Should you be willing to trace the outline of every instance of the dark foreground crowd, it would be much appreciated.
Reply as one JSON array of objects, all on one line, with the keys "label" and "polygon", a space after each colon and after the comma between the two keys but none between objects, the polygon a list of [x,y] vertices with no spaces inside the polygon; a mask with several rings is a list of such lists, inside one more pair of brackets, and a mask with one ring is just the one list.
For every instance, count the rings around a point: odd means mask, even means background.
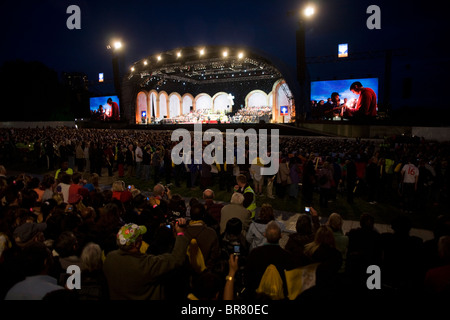
[{"label": "dark foreground crowd", "polygon": [[[321,222],[314,204],[309,214],[299,214],[295,230],[289,231],[274,215],[274,207],[266,203],[256,210],[245,204],[248,192],[258,175],[254,173],[249,175],[243,170],[230,178],[230,185],[244,181],[242,188],[234,188],[228,204],[216,202],[208,183],[202,186],[199,196],[186,201],[180,194],[174,194],[163,184],[155,183],[151,194],[134,188],[128,189],[119,177],[109,189],[102,189],[98,183],[98,173],[93,172],[88,180],[83,179],[83,170],[63,167],[38,179],[25,174],[8,176],[7,168],[0,166],[1,195],[0,220],[0,291],[3,299],[13,300],[32,299],[116,300],[120,299],[181,301],[202,300],[266,301],[275,300],[313,301],[329,297],[353,297],[375,294],[428,294],[442,296],[450,294],[450,219],[445,211],[436,220],[433,239],[425,241],[410,234],[411,222],[408,216],[409,207],[405,207],[404,214],[392,220],[393,233],[379,233],[374,226],[374,218],[368,214],[361,215],[360,226],[344,234],[342,227],[344,213],[334,213]],[[375,163],[382,173],[379,160],[394,157],[402,166],[399,176],[412,175],[403,183],[410,183],[412,195],[417,195],[419,174],[409,167],[418,158],[434,164],[434,177],[444,177],[449,173],[443,169],[449,146],[418,141],[411,143],[394,143],[383,147],[374,142],[305,140],[300,143],[295,139],[288,138],[281,141],[280,163],[291,169],[294,162],[301,170],[297,177],[304,187],[306,183],[304,172],[314,170],[315,187],[328,184],[330,190],[321,195],[327,200],[332,196],[333,176],[337,169],[329,172],[327,182],[320,178],[333,163],[366,162],[365,173],[358,181],[358,169],[355,165],[355,184],[365,180],[366,190],[375,191],[367,180],[370,165]],[[427,193],[425,198],[432,203],[447,200],[446,181],[435,179],[433,183],[439,184],[439,195]],[[72,129],[59,129],[75,141],[77,136],[102,139],[105,132],[92,130],[79,133]],[[146,145],[152,143],[141,139],[153,139],[156,147],[166,141],[148,133],[142,137],[135,135],[123,141],[124,145],[137,141]],[[22,139],[44,138],[40,129],[31,134],[29,130]],[[72,274],[73,266],[78,266],[81,273],[79,287]],[[382,277],[368,273],[369,266],[379,266]],[[292,179],[286,184],[280,177],[279,187],[291,191]],[[308,204],[308,193],[302,188],[301,195]],[[114,132],[115,139],[124,139],[120,132]],[[7,139],[17,139],[17,132],[11,133]],[[290,196],[299,196],[299,191],[294,189]],[[281,246],[282,235],[288,238]],[[328,201],[321,201],[318,205],[325,206]],[[375,203],[378,198],[367,199]]]}]

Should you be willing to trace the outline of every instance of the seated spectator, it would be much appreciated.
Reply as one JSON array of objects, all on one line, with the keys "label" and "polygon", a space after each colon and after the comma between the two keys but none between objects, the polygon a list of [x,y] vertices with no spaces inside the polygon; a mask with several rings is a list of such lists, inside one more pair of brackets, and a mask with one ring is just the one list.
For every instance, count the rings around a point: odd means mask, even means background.
[{"label": "seated spectator", "polygon": [[106,257],[103,268],[108,284],[110,299],[115,300],[165,300],[164,291],[158,280],[161,276],[174,269],[184,264],[186,256],[186,252],[189,241],[183,234],[185,230],[182,226],[186,224],[184,219],[180,218],[174,226],[177,235],[174,247],[171,253],[155,256],[139,252],[142,244],[142,235],[147,231],[145,227],[132,224],[128,224],[122,227],[117,234],[117,244],[120,248],[110,252]]},{"label": "seated spectator", "polygon": [[426,293],[434,295],[440,295],[444,297],[448,297],[450,293],[450,236],[443,236],[439,239],[438,246],[438,250],[442,265],[434,268],[429,269],[426,273],[424,283],[424,288]]},{"label": "seated spectator", "polygon": [[106,278],[103,271],[102,250],[98,244],[90,242],[85,245],[81,253],[80,259],[81,265],[81,287],[78,294],[80,300],[109,300],[109,295]]},{"label": "seated spectator", "polygon": [[195,204],[191,209],[191,219],[186,229],[185,235],[190,242],[192,239],[196,239],[198,246],[201,251],[204,258],[206,269],[213,270],[219,260],[220,255],[220,251],[219,240],[217,234],[215,230],[207,226],[204,220],[206,213],[205,207],[201,204]]},{"label": "seated spectator", "polygon": [[[258,215],[258,219],[250,224],[249,229],[246,235],[246,239],[249,244],[249,250],[251,251],[255,248],[261,246],[266,242],[266,238],[264,234],[267,226],[270,221],[275,221],[274,212],[272,206],[269,204],[263,204],[260,210]],[[280,222],[281,221],[276,221],[279,225],[282,232],[286,230],[284,223]]]},{"label": "seated spectator", "polygon": [[72,231],[63,231],[56,240],[54,247],[55,264],[57,264],[57,269],[59,269],[59,273],[58,284],[64,286],[69,275],[66,272],[67,268],[72,265],[76,265],[81,267],[81,261],[79,256],[79,252],[78,241],[75,235]]},{"label": "seated spectator", "polygon": [[42,180],[41,182],[41,186],[44,190],[42,197],[42,202],[43,202],[52,198],[54,193],[55,184],[55,180],[53,176],[49,174],[45,174],[47,175],[44,175]]},{"label": "seated spectator", "polygon": [[314,241],[306,245],[304,251],[306,256],[310,258],[310,263],[321,263],[317,268],[316,275],[316,285],[319,287],[328,287],[335,284],[336,277],[342,265],[342,255],[336,248],[335,241],[332,230],[328,226],[322,225],[318,229],[315,235]]},{"label": "seated spectator", "polygon": [[220,221],[220,234],[224,233],[227,223],[231,218],[238,218],[242,223],[242,228],[245,234],[248,229],[251,222],[251,212],[243,206],[244,197],[241,193],[235,192],[231,197],[230,204],[225,205],[221,210]]},{"label": "seated spectator", "polygon": [[64,289],[64,287],[57,285],[57,280],[49,275],[49,272],[52,266],[53,260],[50,250],[41,242],[33,242],[26,246],[21,253],[23,261],[22,267],[24,268],[25,279],[15,284],[10,288],[5,297],[5,300],[42,300],[47,293],[58,290]]},{"label": "seated spectator", "polygon": [[79,189],[83,188],[84,185],[82,185],[81,180],[81,173],[77,172],[75,172],[72,176],[72,182],[69,188],[69,198],[74,195],[80,194],[79,193]]},{"label": "seated spectator", "polygon": [[353,283],[358,285],[365,289],[366,288],[367,272],[367,267],[371,265],[381,265],[382,250],[381,245],[381,235],[374,227],[374,218],[370,215],[366,213],[363,213],[360,218],[360,227],[351,229],[346,235],[348,236],[349,240],[346,263],[346,273],[350,278]]},{"label": "seated spectator", "polygon": [[69,199],[69,190],[71,183],[71,175],[70,175],[63,173],[62,173],[58,179],[59,182],[56,188],[57,193],[58,193],[63,196],[62,197],[63,202],[68,203]]},{"label": "seated spectator", "polygon": [[89,190],[89,192],[96,191],[101,191],[99,185],[99,175],[96,173],[91,173],[87,182],[87,183],[83,186]]},{"label": "seated spectator", "polygon": [[383,259],[380,267],[383,272],[382,283],[385,285],[405,293],[410,293],[416,290],[418,291],[424,287],[419,285],[424,283],[425,272],[423,258],[423,239],[409,234],[411,229],[411,222],[409,217],[401,215],[396,217],[392,221],[391,226],[394,232],[393,233],[387,232],[381,234],[381,239],[383,254]]},{"label": "seated spectator", "polygon": [[307,214],[300,214],[297,220],[296,225],[296,232],[289,235],[287,242],[284,249],[291,253],[295,261],[298,266],[302,266],[306,265],[310,263],[310,259],[304,255],[304,249],[305,245],[314,241],[315,234],[320,225],[318,214],[316,210],[311,207],[311,216]]},{"label": "seated spectator", "polygon": [[213,200],[215,196],[214,191],[210,189],[206,189],[203,193],[203,198],[206,211],[205,221],[209,227],[213,228],[217,233],[220,236],[220,230],[221,210],[224,205]]},{"label": "seated spectator", "polygon": [[272,264],[276,267],[283,281],[284,291],[284,296],[287,297],[287,288],[284,274],[284,270],[291,270],[294,266],[292,255],[278,245],[281,238],[281,229],[279,224],[275,220],[268,223],[264,232],[267,240],[266,244],[255,248],[249,253],[244,270],[245,275],[244,278],[246,282],[246,290],[248,295],[247,299],[253,299],[257,297],[256,290],[267,267]]},{"label": "seated spectator", "polygon": [[336,249],[338,249],[342,256],[342,264],[341,268],[339,272],[342,273],[345,271],[345,262],[347,254],[349,240],[348,236],[344,235],[342,228],[343,224],[343,220],[341,216],[337,213],[332,213],[329,217],[327,221],[327,226],[329,226],[333,232],[334,240],[335,238]]},{"label": "seated spectator", "polygon": [[26,222],[15,228],[13,235],[15,244],[22,248],[28,245],[33,242],[44,242],[45,240],[44,232],[47,228],[47,224],[45,223]]}]

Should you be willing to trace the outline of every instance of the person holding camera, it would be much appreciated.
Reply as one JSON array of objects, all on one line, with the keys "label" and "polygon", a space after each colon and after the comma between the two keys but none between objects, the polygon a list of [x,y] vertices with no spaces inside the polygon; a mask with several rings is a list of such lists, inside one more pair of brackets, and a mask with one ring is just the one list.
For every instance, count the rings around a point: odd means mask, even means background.
[{"label": "person holding camera", "polygon": [[103,268],[108,284],[110,296],[111,300],[165,300],[164,290],[159,279],[169,272],[183,265],[185,261],[187,248],[189,243],[188,238],[184,235],[186,222],[185,218],[180,218],[175,223],[173,227],[176,237],[174,246],[172,252],[155,256],[141,252],[142,237],[147,231],[146,227],[131,223],[124,225],[117,234],[117,241],[118,249],[110,252],[106,257]]}]

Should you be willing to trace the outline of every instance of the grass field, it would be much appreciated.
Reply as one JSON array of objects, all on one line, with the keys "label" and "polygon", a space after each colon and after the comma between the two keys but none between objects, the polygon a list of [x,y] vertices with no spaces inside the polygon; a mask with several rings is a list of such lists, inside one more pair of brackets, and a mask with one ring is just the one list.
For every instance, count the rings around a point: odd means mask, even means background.
[{"label": "grass field", "polygon": [[[402,213],[400,206],[397,201],[381,201],[376,204],[370,204],[366,199],[365,194],[356,195],[353,204],[347,203],[345,194],[338,192],[336,200],[329,203],[327,208],[319,208],[319,194],[315,191],[313,201],[313,206],[319,213],[323,217],[328,217],[331,213],[336,212],[342,215],[345,220],[354,220],[358,221],[361,213],[368,213],[374,216],[376,223],[389,224],[393,218]],[[264,203],[268,203],[272,205],[274,209],[281,214],[289,216],[293,214],[303,212],[304,206],[300,189],[298,199],[290,199],[287,194],[283,199],[278,198],[272,199],[265,196],[265,189],[264,195],[257,197],[257,206],[259,207]],[[423,205],[421,211],[416,211],[408,214],[412,222],[413,228],[425,229],[432,230],[437,217],[441,214],[449,212],[448,209],[442,206]],[[7,166],[8,174],[14,174],[14,172],[24,172],[40,176],[48,172],[45,169],[37,168],[26,163],[16,163]],[[183,180],[180,187],[171,186],[172,195],[177,193],[186,199],[193,197],[202,198],[202,191],[199,187],[193,188],[187,188]],[[143,192],[151,192],[154,185],[154,181],[145,181],[131,177],[132,178],[123,177],[124,183],[133,185]],[[217,184],[210,188],[215,191],[215,200],[220,201],[229,202],[231,197],[232,193],[221,190]],[[117,171],[114,173],[116,177],[107,177],[107,170],[103,168],[103,174],[100,183],[106,185],[111,185],[112,181],[117,178]],[[90,174],[85,173],[85,178]],[[283,220],[288,217],[282,217]]]}]

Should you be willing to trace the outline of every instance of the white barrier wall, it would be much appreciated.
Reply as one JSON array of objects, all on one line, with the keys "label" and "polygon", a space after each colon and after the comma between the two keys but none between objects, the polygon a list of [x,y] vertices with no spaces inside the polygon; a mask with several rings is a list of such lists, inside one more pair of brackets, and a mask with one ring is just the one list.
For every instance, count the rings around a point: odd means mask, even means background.
[{"label": "white barrier wall", "polygon": [[75,121],[55,121],[43,122],[45,121],[39,122],[23,122],[19,121],[17,122],[0,122],[0,128],[33,128],[40,127],[38,128],[47,127],[59,127],[63,126],[68,127],[75,127]]},{"label": "white barrier wall", "polygon": [[412,127],[412,135],[420,137],[423,137],[428,140],[435,140],[440,142],[449,141],[450,141],[450,128],[446,127]]}]

